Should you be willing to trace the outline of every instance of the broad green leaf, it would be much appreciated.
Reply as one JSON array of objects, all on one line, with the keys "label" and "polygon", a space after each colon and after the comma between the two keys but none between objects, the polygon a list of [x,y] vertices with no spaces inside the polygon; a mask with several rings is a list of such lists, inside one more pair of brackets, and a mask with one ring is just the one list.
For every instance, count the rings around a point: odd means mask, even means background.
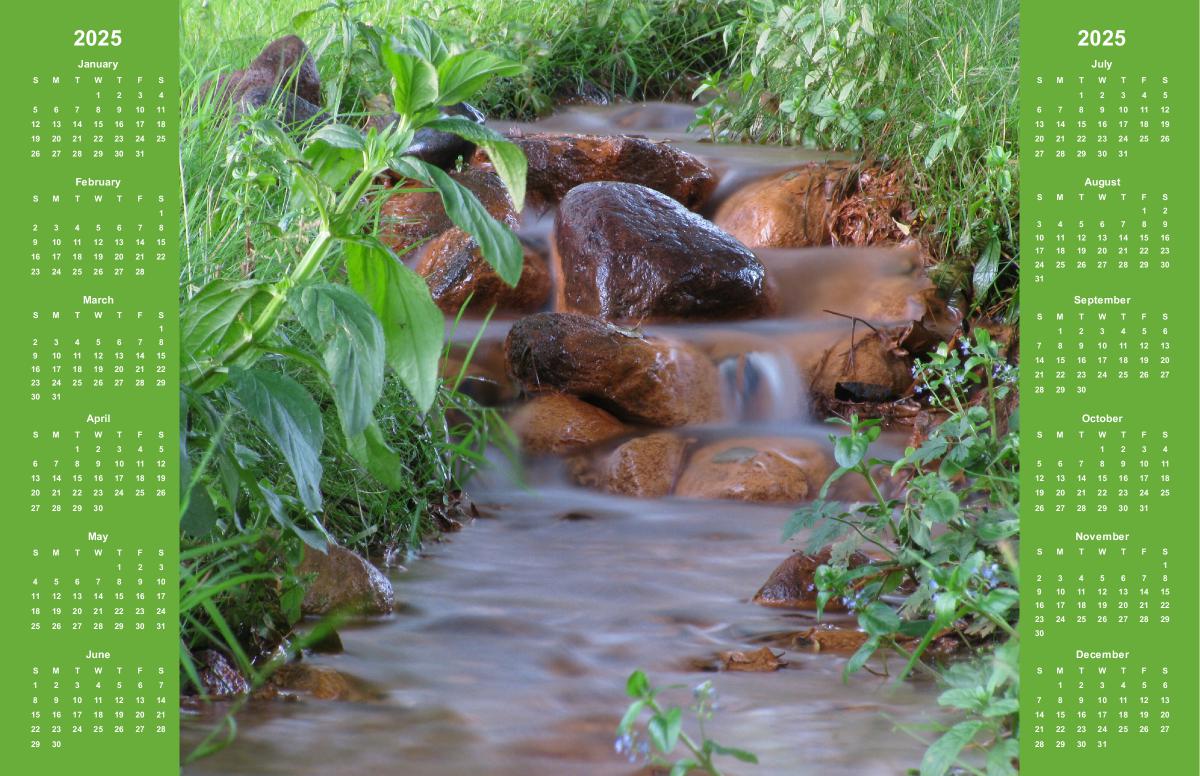
[{"label": "broad green leaf", "polygon": [[320,410],[303,386],[285,375],[258,369],[234,369],[231,375],[234,399],[254,422],[258,424],[282,453],[294,476],[301,502],[312,513],[321,509],[320,481],[322,474],[322,465],[319,457],[324,437]]},{"label": "broad green leaf", "polygon": [[517,75],[524,71],[524,65],[510,61],[484,50],[476,49],[448,57],[437,66],[437,77],[441,92],[437,99],[439,105],[449,105],[470,99],[478,90],[494,77],[507,77]]},{"label": "broad green leaf", "polygon": [[350,285],[368,302],[382,325],[387,363],[391,366],[411,394],[422,412],[427,411],[435,398],[438,382],[438,363],[441,353],[444,331],[444,320],[440,310],[433,301],[424,280],[399,262],[383,247],[350,242],[346,247],[346,264]]},{"label": "broad green leaf", "polygon": [[310,530],[302,528],[291,519],[281,498],[275,493],[273,489],[263,482],[257,482],[256,485],[274,520],[282,527],[296,535],[307,545],[323,553],[327,552],[330,539],[323,527],[316,523],[318,530]]},{"label": "broad green leaf", "polygon": [[839,466],[847,468],[853,468],[861,462],[869,447],[869,441],[866,436],[851,433],[845,436],[838,437],[835,443],[835,459]]},{"label": "broad green leaf", "polygon": [[202,482],[197,482],[192,488],[188,498],[187,508],[181,518],[180,527],[183,532],[193,537],[200,537],[207,536],[216,524],[218,519],[218,513],[208,492]]},{"label": "broad green leaf", "polygon": [[878,636],[872,636],[865,641],[856,652],[851,656],[843,670],[843,681],[848,680],[849,676],[860,670],[879,647],[880,639]]},{"label": "broad green leaf", "polygon": [[248,328],[255,309],[270,297],[264,282],[253,280],[234,281],[217,279],[204,286],[192,297],[183,303],[181,314],[181,347],[185,361],[194,361],[216,353],[228,346],[244,332],[242,326],[234,327],[234,323],[240,320]]},{"label": "broad green leaf", "polygon": [[953,519],[958,513],[960,505],[958,496],[947,487],[935,491],[927,497],[924,504],[923,515],[937,523],[946,523]]},{"label": "broad green leaf", "polygon": [[976,301],[981,302],[993,286],[999,273],[999,261],[1001,253],[1000,240],[994,236],[983,249],[975,265],[973,276],[973,287]]},{"label": "broad green leaf", "polygon": [[438,101],[438,71],[430,62],[414,52],[393,46],[382,51],[383,60],[393,77],[393,99],[395,112],[403,116],[412,116],[422,109]]},{"label": "broad green leaf", "polygon": [[345,124],[334,123],[323,126],[310,136],[313,141],[322,141],[334,147],[343,149],[362,150],[365,144],[365,140],[361,131]]},{"label": "broad green leaf", "polygon": [[1019,757],[1019,744],[1017,740],[1012,738],[1007,738],[992,747],[987,756],[987,776],[1015,776],[1018,772],[1012,762]]},{"label": "broad green leaf", "polygon": [[635,670],[629,677],[627,681],[626,690],[628,696],[634,698],[641,698],[648,694],[650,687],[648,680],[644,672],[640,670]]},{"label": "broad green leaf", "polygon": [[646,704],[645,700],[636,700],[630,704],[618,726],[618,732],[622,733],[627,733],[637,721]]},{"label": "broad green leaf", "polygon": [[901,620],[892,607],[880,601],[875,601],[870,604],[859,614],[858,619],[860,625],[870,636],[883,636],[896,632],[901,627]]},{"label": "broad green leaf", "polygon": [[986,724],[979,720],[967,720],[952,727],[927,749],[920,765],[920,776],[944,776],[953,765],[961,751]]},{"label": "broad green leaf", "polygon": [[391,448],[378,424],[373,419],[361,433],[347,438],[347,446],[350,452],[373,477],[389,488],[395,490],[403,490],[411,484],[411,474],[395,451]]},{"label": "broad green leaf", "polygon": [[673,765],[668,776],[686,776],[700,765],[693,760],[686,759],[677,761]]},{"label": "broad green leaf", "polygon": [[1015,589],[1001,587],[990,591],[983,599],[980,604],[981,609],[995,617],[1001,618],[1011,609],[1019,603],[1020,595]]},{"label": "broad green leaf", "polygon": [[312,338],[322,346],[324,363],[331,383],[343,431],[347,438],[360,434],[372,420],[374,407],[382,394],[384,379],[385,340],[382,327],[371,307],[351,289],[327,283],[307,285],[290,296],[289,300],[300,322]]},{"label": "broad green leaf", "polygon": [[669,754],[675,747],[681,727],[681,711],[678,707],[674,707],[661,714],[656,715],[650,719],[647,725],[647,731],[652,742],[657,749],[664,754]]},{"label": "broad green leaf", "polygon": [[520,212],[525,201],[527,160],[521,148],[493,130],[461,116],[439,118],[426,124],[427,128],[455,134],[477,145],[487,153],[497,173],[506,186],[516,210]]},{"label": "broad green leaf", "polygon": [[392,160],[392,167],[407,177],[427,183],[439,191],[445,211],[453,223],[475,238],[485,259],[510,287],[515,287],[520,279],[523,259],[523,252],[519,241],[512,231],[495,220],[473,194],[442,170],[412,157],[403,157]]},{"label": "broad green leaf", "polygon": [[449,55],[449,51],[440,35],[425,22],[416,18],[408,20],[405,35],[405,42],[427,60],[436,66],[441,64]]}]

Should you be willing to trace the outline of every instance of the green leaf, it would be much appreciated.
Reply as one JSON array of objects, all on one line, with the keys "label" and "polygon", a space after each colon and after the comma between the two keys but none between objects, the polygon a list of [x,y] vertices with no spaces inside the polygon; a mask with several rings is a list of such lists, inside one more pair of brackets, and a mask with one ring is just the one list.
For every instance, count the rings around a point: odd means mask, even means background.
[{"label": "green leaf", "polygon": [[698,763],[689,759],[684,759],[674,763],[668,776],[686,776],[691,771],[699,767]]},{"label": "green leaf", "polygon": [[995,617],[1001,618],[1013,607],[1019,603],[1020,595],[1017,591],[1010,588],[997,588],[988,593],[980,603],[980,608]]},{"label": "green leaf", "polygon": [[516,210],[520,212],[525,201],[527,160],[521,148],[493,130],[461,116],[452,116],[437,119],[426,124],[426,128],[452,133],[477,145],[487,153],[498,175],[504,183]]},{"label": "green leaf", "polygon": [[346,244],[346,265],[350,284],[369,304],[380,321],[385,339],[386,360],[411,394],[422,412],[428,411],[434,400],[438,383],[438,366],[444,334],[444,321],[441,312],[432,299],[425,281],[398,261],[383,247],[355,242]]},{"label": "green leaf", "polygon": [[867,437],[859,434],[852,433],[845,436],[838,437],[835,443],[835,459],[839,466],[846,468],[853,468],[860,463],[868,450],[869,444]]},{"label": "green leaf", "polygon": [[291,519],[282,500],[269,486],[262,482],[251,483],[256,486],[273,519],[282,527],[299,537],[305,544],[323,553],[327,553],[328,549],[329,537],[320,524],[316,523],[318,530],[314,531],[302,528]]},{"label": "green leaf", "polygon": [[999,261],[1001,253],[1001,247],[998,237],[993,237],[983,249],[975,265],[973,276],[973,287],[976,301],[982,301],[993,286],[999,273]]},{"label": "green leaf", "polygon": [[524,65],[510,61],[484,50],[474,49],[447,58],[437,66],[437,76],[441,94],[437,99],[439,105],[448,105],[470,99],[478,90],[494,77],[507,77],[517,75],[524,71]]},{"label": "green leaf", "polygon": [[618,732],[623,734],[628,732],[636,722],[647,703],[643,700],[635,700],[628,708],[623,716],[618,728]]},{"label": "green leaf", "polygon": [[407,177],[422,181],[431,185],[439,191],[447,215],[455,225],[461,228],[476,239],[486,260],[510,287],[515,287],[520,279],[523,259],[523,252],[519,241],[512,231],[495,220],[473,194],[442,170],[412,157],[402,157],[392,161],[393,168]]},{"label": "green leaf", "polygon": [[345,149],[362,150],[365,145],[365,140],[360,130],[347,125],[334,123],[325,125],[311,135],[311,140],[324,142],[336,148]]},{"label": "green leaf", "polygon": [[812,527],[821,521],[842,514],[843,508],[841,503],[819,500],[799,507],[793,514],[785,525],[783,532],[782,541],[787,541],[801,531]]},{"label": "green leaf", "polygon": [[664,754],[669,754],[676,747],[681,729],[682,712],[680,708],[672,707],[665,712],[652,717],[647,726],[647,731],[654,746]]},{"label": "green leaf", "polygon": [[374,408],[382,394],[384,379],[385,339],[383,329],[371,307],[351,289],[327,283],[306,285],[288,298],[298,319],[312,338],[323,346],[323,359],[332,385],[336,405],[344,434],[349,438],[359,434],[372,422]]},{"label": "green leaf", "polygon": [[199,538],[208,535],[216,524],[218,519],[216,508],[207,490],[201,482],[197,482],[191,490],[188,500],[188,506],[181,518],[180,526],[182,531],[190,536]]},{"label": "green leaf", "polygon": [[758,759],[756,755],[747,751],[735,748],[723,746],[710,739],[706,742],[714,753],[733,757],[739,761],[754,764],[758,764]]},{"label": "green leaf", "polygon": [[626,688],[627,695],[633,698],[642,698],[649,694],[650,686],[647,678],[644,672],[640,670],[636,670],[628,677]]},{"label": "green leaf", "polygon": [[1007,738],[992,747],[988,754],[986,776],[1015,776],[1018,772],[1012,762],[1019,757],[1019,742],[1012,738]]},{"label": "green leaf", "polygon": [[894,633],[901,627],[901,620],[894,610],[888,605],[880,601],[874,601],[865,608],[858,616],[858,622],[865,631],[872,636],[882,636]]},{"label": "green leaf", "polygon": [[977,720],[967,720],[953,726],[927,749],[920,765],[920,776],[944,776],[955,762],[960,752],[984,726],[984,722]]},{"label": "green leaf", "polygon": [[181,312],[181,349],[186,358],[197,359],[219,352],[229,345],[243,333],[242,327],[233,328],[233,324],[240,320],[248,327],[255,308],[270,297],[263,281],[252,280],[234,281],[217,279],[208,283],[183,304]]},{"label": "green leaf", "polygon": [[946,487],[935,491],[928,496],[924,504],[923,515],[937,523],[946,523],[953,519],[958,513],[960,505],[958,497],[953,491]]},{"label": "green leaf", "polygon": [[849,676],[861,669],[878,648],[880,641],[880,637],[876,636],[870,636],[850,658],[843,670],[843,681],[848,680]]},{"label": "green leaf", "polygon": [[434,104],[438,99],[438,72],[434,65],[416,53],[403,47],[393,47],[384,49],[381,55],[385,65],[393,75],[393,94],[394,110],[402,116],[411,117],[423,108]]},{"label": "green leaf", "polygon": [[238,369],[231,372],[234,399],[253,421],[259,425],[284,456],[294,476],[301,502],[312,513],[321,509],[320,480],[323,472],[319,456],[324,437],[320,410],[303,386],[285,375],[258,369]]},{"label": "green leaf", "polygon": [[423,20],[413,18],[408,20],[405,35],[405,42],[425,59],[435,65],[439,65],[449,56],[449,51],[440,35]]},{"label": "green leaf", "polygon": [[377,480],[392,490],[402,491],[411,485],[411,473],[395,451],[391,448],[378,424],[373,418],[361,433],[347,438],[347,447],[352,456]]}]

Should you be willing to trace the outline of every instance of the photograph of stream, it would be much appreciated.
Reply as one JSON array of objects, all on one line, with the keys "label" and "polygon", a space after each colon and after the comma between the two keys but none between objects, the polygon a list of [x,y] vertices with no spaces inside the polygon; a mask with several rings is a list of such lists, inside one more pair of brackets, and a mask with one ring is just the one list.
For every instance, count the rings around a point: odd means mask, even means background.
[{"label": "photograph of stream", "polygon": [[181,7],[182,361],[181,765],[184,776],[770,776],[1008,775],[1018,772],[1019,615],[1017,2],[1013,0],[483,0],[184,0]]}]

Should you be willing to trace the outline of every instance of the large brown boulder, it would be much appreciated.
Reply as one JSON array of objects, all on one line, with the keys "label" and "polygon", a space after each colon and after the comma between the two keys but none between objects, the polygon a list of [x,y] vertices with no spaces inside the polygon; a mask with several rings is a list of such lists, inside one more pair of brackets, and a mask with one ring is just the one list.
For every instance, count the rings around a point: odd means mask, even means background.
[{"label": "large brown boulder", "polygon": [[[454,224],[446,214],[440,195],[420,182],[411,182],[393,191],[381,207],[379,238],[398,254],[403,254],[420,243],[454,228]],[[511,228],[518,226],[518,217],[503,182],[495,173],[477,168],[466,168],[460,171],[451,172],[449,176],[474,194],[492,217]]]},{"label": "large brown boulder", "polygon": [[283,123],[289,127],[307,122],[323,120],[320,79],[315,63],[305,43],[296,35],[287,35],[272,42],[245,68],[223,74],[201,87],[200,99],[206,99],[210,93],[218,106],[233,106],[238,113],[275,103],[280,106]]},{"label": "large brown boulder", "polygon": [[809,439],[765,437],[759,438],[727,439],[701,447],[691,457],[676,486],[676,495],[688,498],[740,500],[750,502],[770,502],[795,503],[814,497],[835,467],[827,445]]},{"label": "large brown boulder", "polygon": [[663,431],[631,439],[621,444],[610,452],[596,459],[576,462],[574,473],[577,482],[612,493],[642,498],[658,498],[671,494],[682,463],[684,454],[689,441],[672,432]]},{"label": "large brown boulder", "polygon": [[[716,177],[699,159],[668,144],[632,136],[555,135],[556,134],[515,134],[509,138],[522,149],[528,159],[527,190],[534,204],[550,204],[558,202],[572,189],[581,184],[598,181],[620,181],[644,185],[677,200],[690,209],[698,209],[710,196],[716,185]],[[476,154],[476,163],[487,164],[486,154],[481,151]]]},{"label": "large brown boulder", "polygon": [[432,240],[422,252],[416,271],[425,278],[435,303],[445,312],[452,315],[458,313],[463,304],[470,298],[469,311],[482,316],[493,306],[504,312],[534,312],[544,307],[550,295],[551,283],[548,268],[540,254],[524,245],[523,270],[516,288],[507,285],[491,265],[486,261],[476,240],[459,228],[452,228]]},{"label": "large brown boulder", "polygon": [[552,453],[559,454],[589,446],[626,433],[627,427],[608,412],[573,396],[559,393],[545,393],[534,397],[514,413],[510,420],[510,426],[521,441],[524,451],[537,454]]},{"label": "large brown boulder", "polygon": [[847,163],[805,165],[763,178],[739,189],[721,205],[713,219],[717,225],[751,248],[793,248],[829,244],[831,240],[829,222],[833,208],[850,170]]},{"label": "large brown boulder", "polygon": [[655,426],[670,427],[716,419],[721,414],[717,370],[705,356],[689,346],[669,339],[646,336],[587,316],[569,313],[538,313],[515,322],[504,344],[509,371],[527,392],[558,391],[575,395],[608,409],[621,419]]},{"label": "large brown boulder", "polygon": [[913,382],[910,359],[898,349],[887,332],[863,331],[860,324],[860,331],[852,336],[848,335],[824,351],[805,368],[813,395],[820,400],[840,400],[862,402],[881,402],[892,401],[907,393]]},{"label": "large brown boulder", "polygon": [[301,609],[305,615],[323,616],[334,612],[372,614],[385,614],[392,611],[394,600],[393,588],[387,578],[371,563],[346,548],[331,544],[325,554],[306,547],[302,561],[296,571],[299,576],[315,575],[306,590]]},{"label": "large brown boulder", "polygon": [[[829,563],[831,558],[831,548],[826,548],[814,555],[797,552],[792,554],[776,568],[753,598],[754,603],[769,607],[805,609],[816,609],[818,592],[814,579],[818,567]],[[848,559],[848,568],[854,568],[870,563],[870,558],[863,553],[855,552]],[[826,603],[825,611],[842,612],[847,609],[839,599],[833,598]]]},{"label": "large brown boulder", "polygon": [[765,269],[753,252],[700,216],[661,193],[637,184],[603,182],[580,185],[563,198],[555,219],[555,245],[559,269],[559,295],[564,308],[613,320],[719,320],[757,318],[770,310]]}]

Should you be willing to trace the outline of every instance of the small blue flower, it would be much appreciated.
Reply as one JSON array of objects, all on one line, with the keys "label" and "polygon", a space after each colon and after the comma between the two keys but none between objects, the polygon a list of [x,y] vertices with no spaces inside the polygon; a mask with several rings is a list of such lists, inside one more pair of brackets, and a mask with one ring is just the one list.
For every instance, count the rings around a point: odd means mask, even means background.
[{"label": "small blue flower", "polygon": [[939,589],[939,584],[936,580],[931,578],[928,581],[930,588],[935,591]]}]

